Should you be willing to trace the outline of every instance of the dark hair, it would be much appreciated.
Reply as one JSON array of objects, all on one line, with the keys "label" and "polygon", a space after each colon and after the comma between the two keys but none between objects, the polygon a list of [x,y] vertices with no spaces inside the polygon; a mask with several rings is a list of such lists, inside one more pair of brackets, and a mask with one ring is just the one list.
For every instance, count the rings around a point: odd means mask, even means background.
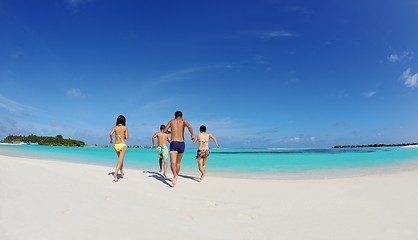
[{"label": "dark hair", "polygon": [[160,126],[160,130],[166,129],[165,128],[166,126],[164,124]]},{"label": "dark hair", "polygon": [[206,132],[206,126],[205,125],[201,125],[200,128],[201,133],[202,132]]},{"label": "dark hair", "polygon": [[184,116],[183,115],[181,111],[176,111],[175,114],[175,118],[180,117]]},{"label": "dark hair", "polygon": [[126,120],[124,116],[123,115],[119,115],[116,122],[116,126],[120,124],[123,124],[121,125],[125,126]]}]

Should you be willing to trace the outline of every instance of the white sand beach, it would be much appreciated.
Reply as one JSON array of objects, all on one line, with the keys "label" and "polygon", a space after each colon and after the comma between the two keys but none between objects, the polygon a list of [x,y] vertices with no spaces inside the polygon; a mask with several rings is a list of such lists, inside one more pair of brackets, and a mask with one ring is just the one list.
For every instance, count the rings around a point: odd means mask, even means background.
[{"label": "white sand beach", "polygon": [[418,145],[408,145],[406,146],[402,146],[405,148],[418,148]]},{"label": "white sand beach", "polygon": [[357,239],[400,239],[405,240],[418,238],[418,170],[377,174],[359,177],[334,179],[296,180],[256,180],[225,178],[207,176],[203,182],[199,182],[185,171],[174,189],[157,173],[126,169],[126,177],[115,184],[109,174],[114,168],[63,162],[0,156],[0,239],[5,240],[49,239],[53,240],[94,239],[250,239],[322,239]]}]

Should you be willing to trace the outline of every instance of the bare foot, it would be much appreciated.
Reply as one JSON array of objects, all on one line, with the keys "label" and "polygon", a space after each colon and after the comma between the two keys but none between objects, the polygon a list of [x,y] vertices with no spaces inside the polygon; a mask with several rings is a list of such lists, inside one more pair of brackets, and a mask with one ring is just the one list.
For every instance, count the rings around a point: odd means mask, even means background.
[{"label": "bare foot", "polygon": [[160,174],[162,171],[162,169],[159,169]]},{"label": "bare foot", "polygon": [[167,178],[167,177],[166,173],[163,174],[164,178],[168,179]]},{"label": "bare foot", "polygon": [[124,178],[125,173],[124,175],[123,171],[121,174],[121,178]]},{"label": "bare foot", "polygon": [[203,180],[205,176],[205,174],[202,174],[200,178],[200,180]]},{"label": "bare foot", "polygon": [[173,186],[175,186],[177,182],[178,176],[178,175],[174,177],[173,176],[172,184],[173,182]]},{"label": "bare foot", "polygon": [[115,182],[119,182],[118,181],[117,175],[113,175],[114,179],[113,181]]}]

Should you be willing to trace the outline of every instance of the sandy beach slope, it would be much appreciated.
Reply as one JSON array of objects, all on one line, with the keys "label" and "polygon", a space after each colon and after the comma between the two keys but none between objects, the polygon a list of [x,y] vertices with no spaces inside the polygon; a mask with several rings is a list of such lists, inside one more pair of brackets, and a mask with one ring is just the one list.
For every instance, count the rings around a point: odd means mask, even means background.
[{"label": "sandy beach slope", "polygon": [[126,169],[126,178],[115,184],[109,174],[114,168],[71,163],[0,156],[0,239],[5,240],[49,239],[53,240],[94,239],[255,239],[357,239],[403,239],[418,239],[418,171],[414,170],[395,173],[387,173],[353,178],[302,180],[257,180],[222,178],[208,176],[203,182],[199,182],[190,174],[185,171],[174,189],[157,172]]}]

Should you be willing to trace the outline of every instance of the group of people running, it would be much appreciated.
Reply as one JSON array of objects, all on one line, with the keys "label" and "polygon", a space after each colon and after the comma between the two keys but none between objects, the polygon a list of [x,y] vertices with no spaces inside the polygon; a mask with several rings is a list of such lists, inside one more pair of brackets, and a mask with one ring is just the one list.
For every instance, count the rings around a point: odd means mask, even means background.
[{"label": "group of people running", "polygon": [[[206,162],[210,154],[209,145],[209,140],[212,140],[216,145],[219,148],[216,138],[213,135],[206,132],[206,126],[202,125],[200,127],[200,133],[194,136],[192,127],[187,121],[183,119],[183,115],[181,111],[176,111],[174,115],[174,119],[170,120],[167,125],[160,125],[160,131],[155,133],[152,137],[152,143],[154,148],[155,146],[159,157],[160,172],[162,171],[164,166],[163,176],[167,179],[167,170],[168,150],[170,153],[170,165],[173,175],[172,184],[176,185],[179,176],[181,160],[185,151],[184,132],[187,127],[194,145],[198,141],[198,148],[196,158],[198,162],[198,167],[201,174],[201,181],[205,177],[206,171]],[[113,175],[115,182],[118,182],[118,175],[120,171],[122,179],[124,177],[123,162],[127,147],[125,140],[128,139],[128,129],[126,126],[126,120],[123,115],[119,115],[117,119],[116,124],[112,129],[110,133],[110,144],[113,144],[113,135],[115,135],[115,141],[114,148],[118,157],[118,160],[115,171]],[[166,144],[168,141],[170,143],[169,150]],[[155,145],[155,139],[157,138],[158,146]]]}]

